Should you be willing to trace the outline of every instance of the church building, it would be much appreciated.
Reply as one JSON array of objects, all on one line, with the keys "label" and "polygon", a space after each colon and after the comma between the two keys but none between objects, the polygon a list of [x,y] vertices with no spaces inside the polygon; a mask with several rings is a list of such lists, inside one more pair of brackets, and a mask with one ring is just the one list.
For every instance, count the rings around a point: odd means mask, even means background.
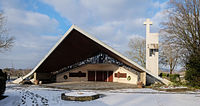
[{"label": "church building", "polygon": [[[40,82],[38,81],[47,82],[63,82],[84,81],[107,82],[114,82],[134,84],[141,82],[145,85],[151,83],[158,82],[166,84],[168,83],[167,81],[159,77],[158,78],[158,73],[153,71],[159,71],[154,68],[150,68],[147,66],[150,70],[144,68],[121,54],[110,47],[84,31],[78,27],[73,24],[68,31],[64,35],[46,55],[30,73],[25,76],[13,81],[14,83],[18,83],[22,81],[29,76],[34,75],[34,80]],[[150,44],[146,45],[148,46],[147,51],[151,52],[151,53],[151,57],[146,57],[150,59],[150,65],[154,64],[153,65],[158,64],[157,60],[158,56],[156,45],[159,43],[153,42],[154,45]],[[150,24],[146,21],[147,31],[150,26]],[[151,36],[150,32],[148,32],[148,36]],[[151,47],[155,47],[153,50],[153,52]],[[152,54],[152,53],[156,53],[156,55]],[[155,61],[155,63],[151,63],[151,62]],[[156,58],[152,60],[153,59],[151,58]]]}]

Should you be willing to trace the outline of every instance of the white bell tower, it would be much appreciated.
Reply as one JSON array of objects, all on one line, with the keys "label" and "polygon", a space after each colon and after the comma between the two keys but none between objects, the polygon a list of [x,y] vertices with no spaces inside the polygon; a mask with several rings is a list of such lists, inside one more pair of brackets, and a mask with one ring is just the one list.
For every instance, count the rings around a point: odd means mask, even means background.
[{"label": "white bell tower", "polygon": [[158,47],[159,41],[159,36],[158,38],[159,34],[157,33],[150,33],[150,25],[154,24],[149,20],[151,19],[146,19],[146,22],[145,20],[144,25],[146,25],[146,69],[152,73],[153,74],[157,76],[158,76],[158,61],[159,53],[158,54],[159,45]]}]

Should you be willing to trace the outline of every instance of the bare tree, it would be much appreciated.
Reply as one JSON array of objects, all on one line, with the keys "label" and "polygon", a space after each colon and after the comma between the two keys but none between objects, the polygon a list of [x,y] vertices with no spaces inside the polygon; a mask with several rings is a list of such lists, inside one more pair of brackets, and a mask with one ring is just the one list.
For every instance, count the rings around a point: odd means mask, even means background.
[{"label": "bare tree", "polygon": [[182,50],[183,49],[181,49],[177,46],[172,44],[166,43],[168,42],[164,42],[160,44],[160,49],[159,58],[160,56],[159,61],[159,63],[165,67],[169,67],[170,73],[171,74],[172,74],[177,66],[180,65],[181,61],[181,54],[183,53]]},{"label": "bare tree", "polygon": [[168,11],[169,16],[167,22],[162,23],[163,27],[164,27],[163,30],[166,34],[166,42],[170,42],[169,43],[178,45],[181,48],[183,48],[187,50],[187,53],[184,55],[196,54],[200,54],[200,1],[198,0],[171,0],[169,3],[170,7],[171,7]]},{"label": "bare tree", "polygon": [[7,33],[7,29],[5,27],[5,17],[4,17],[2,12],[0,12],[0,51],[7,50],[11,47],[12,47],[14,42],[14,38],[13,37],[9,37]]},{"label": "bare tree", "polygon": [[130,40],[128,45],[129,49],[126,53],[128,57],[142,66],[145,67],[146,63],[146,40],[144,38],[140,37],[135,37],[131,39]]},{"label": "bare tree", "polygon": [[188,82],[187,84],[191,86],[196,86],[200,87],[200,0],[171,0],[169,4],[171,8],[170,8],[168,12],[169,14],[167,22],[163,22],[164,30],[163,30],[166,34],[166,41],[170,43],[170,44],[174,44],[178,46],[182,49],[185,49],[186,53],[182,56],[185,56],[185,63],[186,71],[185,78]]}]

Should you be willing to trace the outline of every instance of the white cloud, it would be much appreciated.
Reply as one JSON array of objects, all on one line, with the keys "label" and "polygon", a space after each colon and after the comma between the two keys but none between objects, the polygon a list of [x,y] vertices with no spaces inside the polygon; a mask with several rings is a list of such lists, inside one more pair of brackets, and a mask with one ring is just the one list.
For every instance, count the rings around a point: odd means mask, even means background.
[{"label": "white cloud", "polygon": [[145,15],[149,7],[150,9],[152,4],[153,5],[152,1],[148,0],[97,0],[99,1],[95,0],[44,0],[42,1],[52,6],[58,12],[64,17],[71,21],[72,23],[80,25],[89,24],[99,24],[110,21],[118,21],[126,19],[131,19],[135,17],[137,18]]},{"label": "white cloud", "polygon": [[[131,35],[137,34],[143,36],[145,36],[145,28],[143,24],[145,20],[145,18],[149,18],[148,10],[154,8],[158,9],[162,7],[163,5],[162,3],[158,2],[154,2],[150,0],[100,0],[98,1],[92,0],[43,0],[43,2],[50,5],[59,13],[65,18],[69,20],[73,24],[75,24],[79,26],[88,32],[91,33],[101,40],[114,43],[116,44],[120,44],[122,46],[126,46],[127,42],[128,42],[126,38]],[[158,31],[158,27],[159,27],[157,22],[156,21],[154,26],[155,31]],[[157,15],[156,17],[153,17],[156,19]],[[125,51],[120,51],[123,52]]]},{"label": "white cloud", "polygon": [[26,32],[33,33],[39,33],[39,34],[43,33],[47,33],[47,32],[51,33],[55,33],[57,31],[56,27],[58,26],[58,22],[54,19],[49,18],[49,16],[42,14],[34,12],[29,11],[21,10],[14,8],[5,8],[4,11],[8,21],[7,24],[7,25],[10,29],[12,32],[12,30],[16,31],[16,29],[22,30],[26,30]]},{"label": "white cloud", "polygon": [[[152,32],[157,32],[159,28],[159,22],[162,21],[163,15],[162,11],[166,7],[166,3],[160,3],[159,1],[149,0],[86,0],[43,0],[42,2],[47,4],[51,6],[64,18],[68,20],[73,24],[75,24],[83,28],[87,32],[92,33],[96,37],[120,52],[124,53],[128,47],[127,46],[129,39],[135,36],[145,36],[145,27],[143,24],[146,18],[151,18],[154,23],[152,27]],[[0,60],[10,61],[14,61],[17,66],[22,67],[32,67],[46,54],[49,49],[53,46],[60,36],[50,36],[53,35],[60,35],[59,29],[57,28],[60,23],[57,22],[57,20],[51,18],[47,15],[36,12],[28,11],[24,9],[22,5],[26,5],[20,3],[20,0],[10,2],[8,1],[2,3],[3,7],[8,18],[8,27],[10,30],[10,34],[16,36],[16,42],[14,47],[11,52],[4,54],[0,55]],[[155,10],[160,10],[155,13],[149,10]],[[0,61],[1,65],[4,61]],[[4,56],[8,54],[10,56]],[[37,8],[37,6],[33,5]]]},{"label": "white cloud", "polygon": [[0,64],[1,64],[0,68],[11,67],[13,63],[15,68],[33,68],[48,51],[56,42],[60,36],[56,36],[54,35],[59,35],[58,29],[57,28],[59,24],[57,20],[53,19],[48,16],[47,15],[36,12],[28,11],[18,7],[18,3],[17,1],[15,5],[11,2],[5,1],[4,3],[3,1],[1,9],[3,9],[7,22],[7,27],[9,30],[9,35],[15,37],[15,41],[14,46],[10,51],[6,52],[0,54]]},{"label": "white cloud", "polygon": [[127,37],[127,40],[139,38],[145,39],[146,38],[140,35],[136,35],[138,34],[134,35],[131,35]]}]

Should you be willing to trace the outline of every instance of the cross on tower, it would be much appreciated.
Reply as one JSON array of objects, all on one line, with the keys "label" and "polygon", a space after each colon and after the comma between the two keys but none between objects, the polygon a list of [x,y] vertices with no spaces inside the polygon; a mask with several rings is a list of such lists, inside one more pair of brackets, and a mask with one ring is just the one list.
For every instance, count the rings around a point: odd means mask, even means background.
[{"label": "cross on tower", "polygon": [[146,33],[150,33],[150,25],[154,24],[150,21],[149,17],[147,20],[146,18],[146,22],[145,20],[144,25],[146,25]]}]

